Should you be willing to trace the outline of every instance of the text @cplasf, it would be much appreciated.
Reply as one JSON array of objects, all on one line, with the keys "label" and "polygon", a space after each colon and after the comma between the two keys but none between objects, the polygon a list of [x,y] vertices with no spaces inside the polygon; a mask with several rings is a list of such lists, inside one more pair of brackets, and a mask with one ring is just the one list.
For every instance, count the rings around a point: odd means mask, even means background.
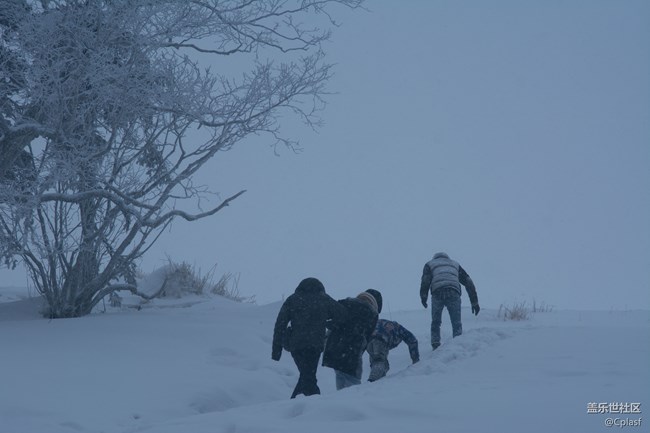
[{"label": "text @cplasf", "polygon": [[636,418],[609,417],[605,419],[605,427],[616,427],[620,428],[631,427],[640,427],[642,424],[642,417]]}]

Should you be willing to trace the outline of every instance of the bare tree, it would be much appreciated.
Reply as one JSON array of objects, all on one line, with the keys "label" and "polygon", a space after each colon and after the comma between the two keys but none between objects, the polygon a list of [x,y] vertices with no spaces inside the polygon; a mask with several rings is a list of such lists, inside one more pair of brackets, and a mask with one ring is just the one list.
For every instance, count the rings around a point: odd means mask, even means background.
[{"label": "bare tree", "polygon": [[[250,134],[268,134],[273,142],[293,146],[297,143],[280,134],[277,117],[285,109],[316,127],[332,65],[325,63],[321,43],[329,38],[333,20],[329,10],[336,4],[356,9],[363,0],[137,0],[7,0],[0,5],[0,249],[4,266],[15,266],[18,260],[24,262],[38,291],[47,299],[49,318],[85,316],[105,296],[119,289],[136,293],[135,264],[175,218],[192,221],[213,215],[245,192],[240,190],[209,210],[201,210],[200,201],[209,190],[191,179],[218,151],[227,150]],[[200,59],[228,61],[238,56],[250,66],[245,73],[233,77],[204,66]],[[320,20],[327,26],[304,26],[307,17]],[[190,210],[179,208],[182,203],[190,203]]]}]

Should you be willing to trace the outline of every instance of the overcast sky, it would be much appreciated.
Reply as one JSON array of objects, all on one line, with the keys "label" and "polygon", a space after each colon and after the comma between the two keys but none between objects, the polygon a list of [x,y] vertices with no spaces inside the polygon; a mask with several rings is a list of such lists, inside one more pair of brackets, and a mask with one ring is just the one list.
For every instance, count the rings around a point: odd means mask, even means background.
[{"label": "overcast sky", "polygon": [[[240,273],[239,290],[243,295],[255,295],[259,304],[276,301],[291,294],[302,277],[318,277],[335,299],[351,296],[372,286],[384,293],[385,311],[420,308],[418,291],[423,264],[437,251],[445,251],[460,262],[474,280],[482,307],[536,300],[559,308],[604,309],[650,308],[650,16],[650,3],[646,1],[423,1],[368,1],[369,12],[334,11],[342,23],[324,49],[336,66],[323,127],[316,133],[286,118],[284,134],[300,139],[304,151],[298,154],[280,148],[278,157],[263,139],[250,140],[216,158],[200,178],[224,198],[244,188],[248,191],[215,217],[195,223],[177,222],[140,264],[146,273],[171,258],[197,265],[205,274],[217,262],[216,276],[223,272]],[[25,284],[25,271],[1,271],[0,286]]]}]

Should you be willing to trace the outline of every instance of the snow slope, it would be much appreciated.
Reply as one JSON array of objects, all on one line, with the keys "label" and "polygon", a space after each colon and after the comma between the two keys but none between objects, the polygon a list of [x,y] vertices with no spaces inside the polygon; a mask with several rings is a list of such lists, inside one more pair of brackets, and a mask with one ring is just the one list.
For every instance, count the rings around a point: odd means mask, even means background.
[{"label": "snow slope", "polygon": [[[280,432],[607,432],[606,418],[639,420],[650,405],[650,311],[556,311],[535,314],[526,322],[501,321],[494,310],[482,310],[477,318],[463,308],[464,336],[451,340],[448,318],[443,321],[443,346],[433,353],[428,345],[430,310],[383,312],[382,317],[393,318],[409,328],[420,340],[421,362],[411,365],[405,344],[390,352],[391,369],[387,377],[375,383],[364,382],[369,370],[366,356],[363,385],[336,392],[333,371],[322,367],[318,373],[322,395],[289,400],[298,373],[289,354],[284,352],[280,363],[270,360],[272,329],[281,302],[262,306],[235,303],[219,297],[196,297],[149,302],[140,311],[126,306],[106,310],[81,319],[45,320],[38,315],[38,300],[4,297],[11,302],[0,303],[0,433],[144,432],[151,433]],[[588,414],[588,403],[621,403],[641,403],[641,414]],[[626,431],[649,431],[642,418],[642,427],[626,427]]]}]

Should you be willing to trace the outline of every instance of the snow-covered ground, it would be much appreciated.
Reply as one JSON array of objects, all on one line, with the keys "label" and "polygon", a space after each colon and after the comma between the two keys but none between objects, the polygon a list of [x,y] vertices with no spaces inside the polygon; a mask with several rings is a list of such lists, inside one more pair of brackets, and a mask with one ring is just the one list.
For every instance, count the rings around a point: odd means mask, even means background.
[{"label": "snow-covered ground", "polygon": [[[280,432],[374,432],[567,432],[648,431],[650,420],[642,419],[650,408],[650,311],[555,311],[533,314],[530,320],[518,322],[499,320],[496,310],[484,309],[477,318],[463,308],[464,335],[451,340],[448,316],[443,317],[443,347],[432,353],[429,344],[429,310],[383,312],[381,316],[401,322],[420,340],[421,362],[412,366],[404,344],[390,352],[391,369],[387,377],[375,383],[366,383],[369,368],[365,357],[363,385],[336,392],[332,370],[321,367],[318,374],[322,395],[289,400],[298,373],[289,354],[284,352],[280,363],[270,360],[272,329],[281,302],[261,306],[237,303],[218,297],[189,297],[173,300],[154,300],[141,308],[110,308],[81,319],[45,320],[38,315],[38,299],[21,299],[18,289],[0,289],[0,433],[144,432],[151,433]],[[602,404],[601,410],[618,410],[623,402],[623,413],[589,413],[590,403]],[[641,422],[641,426],[606,427],[607,420]],[[632,403],[640,403],[640,414]]]}]

